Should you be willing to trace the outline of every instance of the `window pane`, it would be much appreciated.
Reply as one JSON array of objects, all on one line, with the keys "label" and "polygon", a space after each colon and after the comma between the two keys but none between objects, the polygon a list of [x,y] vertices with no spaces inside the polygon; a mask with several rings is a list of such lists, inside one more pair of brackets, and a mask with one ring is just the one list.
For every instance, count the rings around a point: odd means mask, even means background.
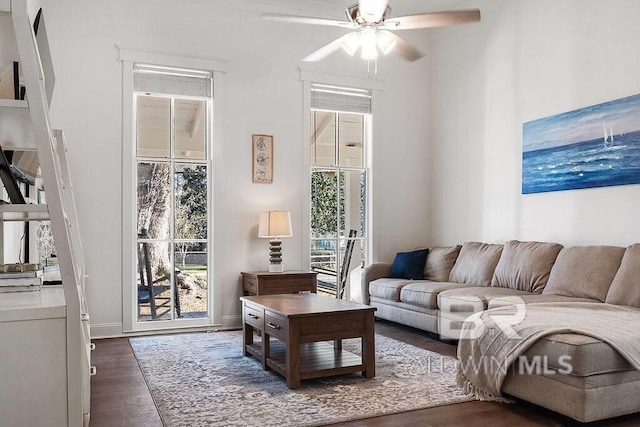
[{"label": "window pane", "polygon": [[175,187],[175,217],[174,230],[176,239],[207,239],[207,166],[203,165],[176,164],[174,177]]},{"label": "window pane", "polygon": [[312,165],[325,166],[336,166],[335,153],[335,123],[337,114],[333,112],[311,111],[311,118],[310,162]]},{"label": "window pane", "polygon": [[338,116],[339,162],[340,166],[363,167],[364,151],[363,147],[364,135],[364,131],[363,116],[358,114],[352,114],[340,113]]},{"label": "window pane", "polygon": [[171,115],[170,110],[171,100],[168,98],[145,96],[139,95],[136,99],[137,108],[136,111],[136,138],[137,156],[142,157],[153,157],[168,158],[170,155],[170,129]]},{"label": "window pane", "polygon": [[342,171],[340,174],[340,236],[343,237],[365,237],[365,197],[366,193],[365,188],[365,171]]},{"label": "window pane", "polygon": [[208,288],[207,278],[208,266],[207,245],[203,242],[175,242],[175,251],[176,278],[178,286],[179,305],[182,318],[207,317]]},{"label": "window pane", "polygon": [[353,271],[359,268],[363,268],[365,264],[365,241],[358,239],[353,241],[351,256],[348,258],[348,251],[343,256],[345,261],[344,265],[347,267],[346,272],[342,273],[347,277],[343,278],[345,286],[345,293],[348,293],[351,300],[354,301],[362,301],[361,299],[360,274],[356,273],[352,275]]},{"label": "window pane", "polygon": [[187,159],[202,160],[206,158],[206,146],[205,123],[206,101],[202,100],[196,100],[176,99],[174,104],[175,108],[175,158],[180,159]]},{"label": "window pane", "polygon": [[169,238],[170,226],[170,164],[157,162],[139,162],[137,170],[137,232],[140,233],[146,232],[147,237],[153,239],[165,239]]},{"label": "window pane", "polygon": [[322,294],[329,294],[335,297],[337,286],[336,288],[337,246],[337,241],[330,239],[313,240],[312,238],[311,242],[310,261],[311,269],[317,272],[318,288],[318,292]]},{"label": "window pane", "polygon": [[138,241],[137,258],[137,285],[138,319],[142,321],[159,320],[171,320],[172,304],[172,270],[168,243],[142,242]]},{"label": "window pane", "polygon": [[337,217],[338,210],[337,201],[337,175],[335,171],[330,171],[316,170],[312,172],[311,181],[311,238],[333,238],[337,237],[338,224]]}]

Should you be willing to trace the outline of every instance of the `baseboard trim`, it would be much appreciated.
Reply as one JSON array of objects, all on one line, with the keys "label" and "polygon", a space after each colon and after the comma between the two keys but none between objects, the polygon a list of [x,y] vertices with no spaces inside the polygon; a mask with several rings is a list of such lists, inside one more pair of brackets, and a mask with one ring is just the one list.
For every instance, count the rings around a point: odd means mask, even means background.
[{"label": "baseboard trim", "polygon": [[124,336],[123,331],[123,327],[122,323],[105,323],[101,324],[91,324],[91,339],[111,338]]},{"label": "baseboard trim", "polygon": [[227,316],[221,316],[221,326],[216,330],[227,330],[240,329],[242,326],[242,315],[231,315]]},{"label": "baseboard trim", "polygon": [[169,334],[174,333],[193,332],[237,330],[242,328],[241,315],[231,315],[221,317],[221,324],[193,327],[173,329],[151,330],[131,332],[123,332],[123,323],[113,323],[91,324],[91,339],[100,339],[126,337],[144,335]]}]

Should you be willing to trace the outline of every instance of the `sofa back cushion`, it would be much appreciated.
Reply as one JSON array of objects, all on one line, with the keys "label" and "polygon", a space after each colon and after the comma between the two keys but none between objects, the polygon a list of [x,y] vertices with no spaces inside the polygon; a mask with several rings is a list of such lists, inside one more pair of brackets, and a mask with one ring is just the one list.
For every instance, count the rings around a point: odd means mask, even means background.
[{"label": "sofa back cushion", "polygon": [[477,286],[489,286],[495,269],[500,257],[504,245],[482,243],[478,242],[467,242],[463,244],[457,259],[451,271],[449,281],[452,282],[469,284]]},{"label": "sofa back cushion", "polygon": [[540,294],[543,290],[549,278],[550,272],[557,257],[563,246],[556,243],[532,242],[524,242],[513,240],[505,244],[491,282],[491,286],[515,289]]},{"label": "sofa back cushion", "polygon": [[425,266],[424,274],[424,278],[428,280],[440,282],[448,282],[451,271],[459,254],[461,247],[459,244],[454,246],[440,247],[430,247]]},{"label": "sofa back cushion", "polygon": [[627,248],[622,259],[621,265],[614,278],[605,300],[606,303],[621,305],[631,306],[640,308],[640,244],[634,244]]},{"label": "sofa back cushion", "polygon": [[595,299],[603,302],[606,298],[609,288],[620,265],[626,248],[610,246],[576,246],[578,247],[565,248],[561,250],[551,271],[547,285],[542,293],[547,294],[561,295]]}]

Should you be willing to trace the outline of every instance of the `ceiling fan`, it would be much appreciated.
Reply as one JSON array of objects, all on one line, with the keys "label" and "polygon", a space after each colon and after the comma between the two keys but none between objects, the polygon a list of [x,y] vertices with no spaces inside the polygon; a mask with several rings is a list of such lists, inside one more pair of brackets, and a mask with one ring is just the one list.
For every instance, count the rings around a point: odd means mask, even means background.
[{"label": "ceiling fan", "polygon": [[353,4],[346,9],[347,21],[343,21],[320,18],[266,13],[262,15],[263,19],[283,22],[330,26],[342,27],[353,31],[327,44],[306,56],[301,60],[311,62],[320,61],[329,55],[342,48],[352,57],[359,49],[361,58],[367,60],[374,60],[379,56],[379,52],[386,54],[395,49],[398,54],[409,61],[415,61],[423,56],[419,51],[392,31],[431,28],[480,21],[480,13],[479,9],[445,11],[426,13],[390,18],[391,9],[388,5],[388,0],[359,0],[358,4]]}]

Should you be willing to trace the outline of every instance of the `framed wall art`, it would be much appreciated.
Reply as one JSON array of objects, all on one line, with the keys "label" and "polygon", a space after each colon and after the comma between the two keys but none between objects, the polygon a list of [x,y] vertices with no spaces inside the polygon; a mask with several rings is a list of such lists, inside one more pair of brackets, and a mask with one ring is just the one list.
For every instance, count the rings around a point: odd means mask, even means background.
[{"label": "framed wall art", "polygon": [[633,184],[640,184],[640,95],[634,95],[523,123],[522,194]]},{"label": "framed wall art", "polygon": [[254,183],[273,183],[273,135],[253,134],[252,137],[252,174]]}]

